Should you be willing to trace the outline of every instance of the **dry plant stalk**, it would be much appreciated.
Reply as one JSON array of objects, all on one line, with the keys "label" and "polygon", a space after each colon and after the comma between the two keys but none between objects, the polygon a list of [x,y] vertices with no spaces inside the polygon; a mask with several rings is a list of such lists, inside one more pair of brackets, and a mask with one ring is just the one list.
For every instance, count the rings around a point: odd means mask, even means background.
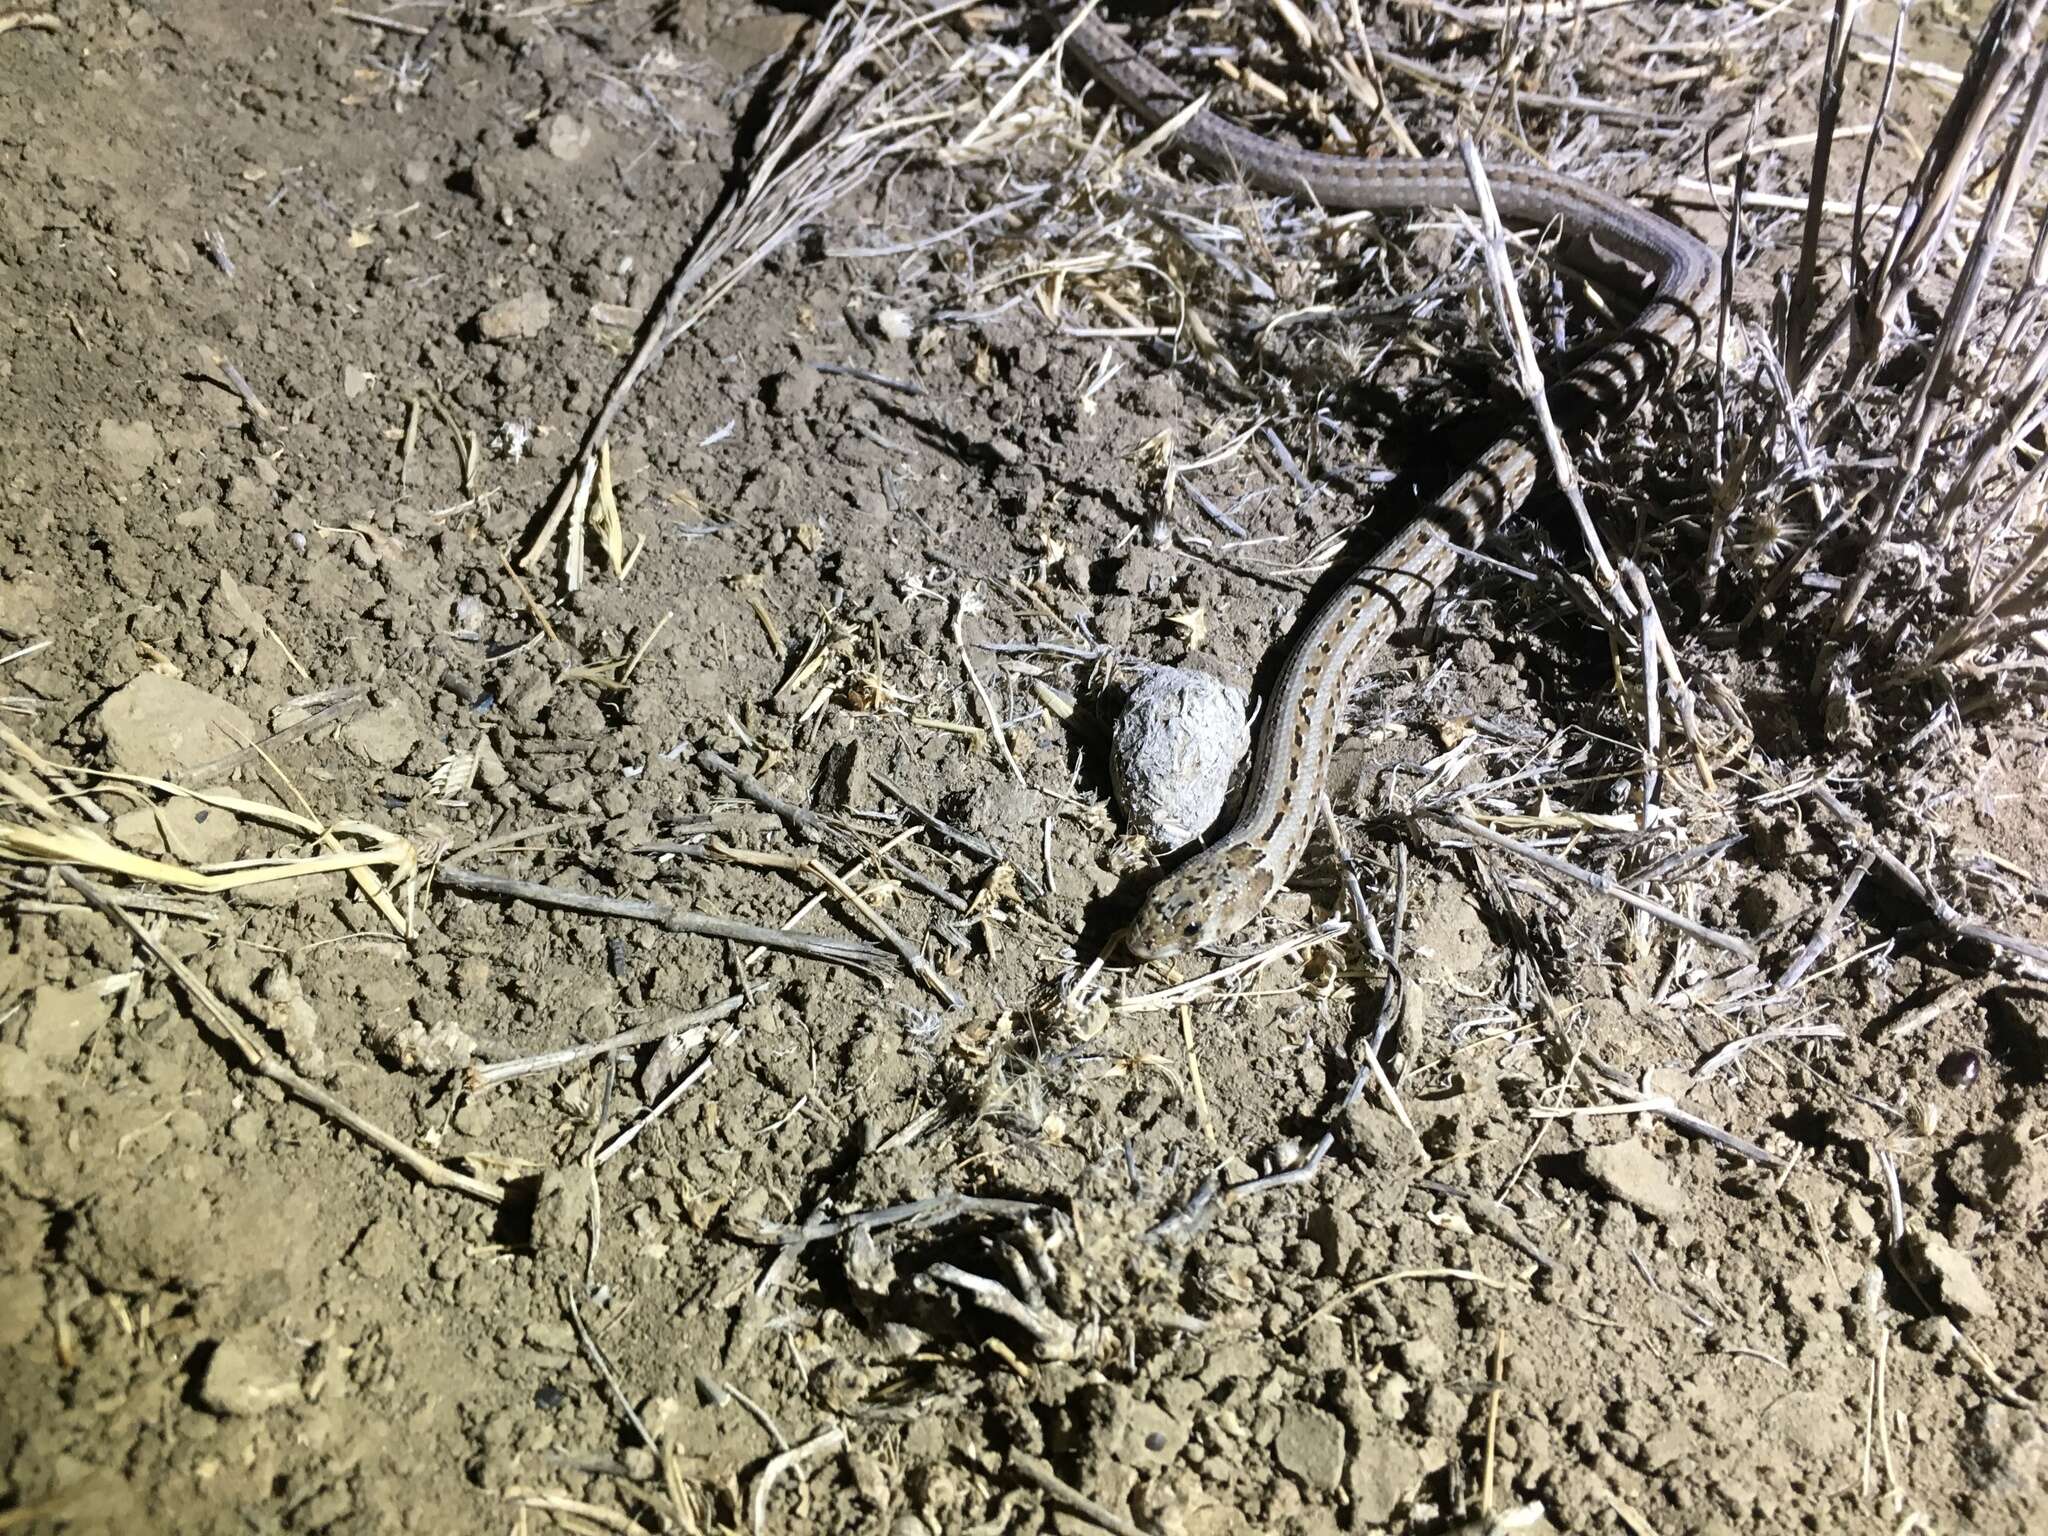
[{"label": "dry plant stalk", "polygon": [[[890,23],[870,4],[857,10],[842,3],[814,28],[805,52],[791,64],[754,147],[752,162],[713,212],[668,284],[661,305],[592,421],[539,529],[518,561],[520,570],[534,570],[566,521],[565,584],[573,592],[582,585],[586,527],[601,480],[611,430],[632,393],[673,344],[692,329],[755,268],[881,166],[920,142],[944,74],[907,72],[892,55],[957,5]],[[619,569],[615,510],[598,514],[595,524]],[[855,82],[871,64],[888,62],[871,84],[855,91]]]},{"label": "dry plant stalk", "polygon": [[[1806,683],[1828,702],[1835,740],[1862,747],[1876,738],[1864,708],[1872,695],[1891,694],[1890,708],[1908,707],[1903,691],[1928,685],[1978,711],[2040,690],[2047,665],[2036,636],[2048,625],[2048,520],[2040,456],[2014,452],[2042,424],[2048,389],[2048,226],[2039,151],[2048,127],[2048,0],[2000,0],[1985,20],[1968,65],[1912,176],[1890,235],[1873,244],[1868,193],[1902,66],[1902,32],[1897,30],[1863,159],[1846,264],[1820,244],[1818,209],[1843,92],[1841,44],[1854,5],[1838,4],[1809,172],[1811,198],[1788,300],[1757,377],[1764,387],[1749,429],[1766,445],[1750,462],[1751,491],[1734,510],[1769,563],[1747,625],[1817,566],[1846,573],[1814,621],[1822,633]],[[1805,501],[1819,513],[1810,532],[1793,538],[1779,508]],[[1916,294],[1940,316],[1926,335],[1907,318],[1907,298]],[[1968,222],[1959,217],[1972,186],[1989,192]],[[1814,400],[1829,400],[1828,415],[1809,420]],[[1822,278],[1846,265],[1847,282]]]}]

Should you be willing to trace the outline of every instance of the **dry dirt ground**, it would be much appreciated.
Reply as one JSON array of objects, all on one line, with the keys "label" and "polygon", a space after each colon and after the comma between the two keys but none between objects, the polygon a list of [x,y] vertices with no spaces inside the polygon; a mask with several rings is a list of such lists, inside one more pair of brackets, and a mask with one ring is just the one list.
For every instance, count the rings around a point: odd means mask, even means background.
[{"label": "dry dirt ground", "polygon": [[[1807,792],[1832,763],[1801,688],[1797,613],[1731,637],[1691,606],[1697,520],[1665,541],[1647,505],[1698,506],[1710,384],[1634,429],[1668,480],[1595,496],[1620,546],[1650,570],[1682,649],[1754,722],[1707,790],[1681,750],[1666,767],[1679,826],[1633,852],[1598,838],[1630,820],[1609,649],[1571,607],[1492,568],[1396,646],[1337,769],[1338,810],[1401,983],[1352,936],[1327,935],[1226,982],[1095,962],[1144,877],[1110,802],[1106,722],[1137,661],[1189,661],[1248,685],[1301,596],[1265,574],[1300,561],[1352,501],[1407,483],[1397,452],[1345,441],[1357,474],[1317,504],[1266,447],[1221,470],[1250,539],[1147,539],[1162,431],[1194,455],[1234,385],[1040,283],[968,303],[986,246],[924,239],[1028,186],[1029,174],[910,153],[768,257],[641,383],[610,442],[630,571],[512,568],[663,287],[720,196],[796,16],[712,3],[395,5],[394,30],[306,0],[57,1],[0,39],[0,665],[8,822],[80,828],[186,867],[327,850],[249,801],[458,859],[381,910],[349,872],[213,892],[91,871],[135,926],[95,911],[42,860],[14,865],[0,974],[0,1530],[1438,1531],[1518,1511],[1522,1529],[1650,1533],[2048,1528],[2048,1273],[2041,1261],[2048,997],[1994,950],[1944,933],[1879,863],[1831,915],[1861,853]],[[1987,921],[2041,939],[2042,735],[2021,707],[1951,729],[1929,763],[1837,784],[1902,857]],[[1433,317],[1407,372],[1484,396],[1493,351],[1469,278],[1427,288],[1453,239],[1433,226],[1337,345],[1357,365],[1392,347],[1403,281]],[[477,873],[782,927],[873,942],[886,921],[925,973],[884,948],[857,968],[460,886]],[[1760,970],[1414,810],[1446,787],[1535,818],[1495,829],[1631,879],[1760,951]],[[1349,909],[1327,848],[1240,953],[1262,953]],[[1705,86],[1652,47],[1593,83],[1679,107]],[[486,1084],[492,1066],[633,1031],[641,1040]],[[1044,38],[994,10],[968,20],[1020,64]],[[436,1184],[345,1124],[342,1106],[455,1177]],[[779,814],[708,766],[708,750],[823,821]],[[1960,59],[1972,18],[1931,16],[1915,48]],[[1397,1096],[1352,1082],[1381,1023]],[[1330,422],[1383,422],[1396,403],[1365,386]],[[208,785],[206,803],[95,769]],[[1914,76],[1903,109],[1930,121],[1939,93]],[[668,1047],[662,1025],[723,1004]],[[1818,938],[1804,981],[1771,985]]]}]

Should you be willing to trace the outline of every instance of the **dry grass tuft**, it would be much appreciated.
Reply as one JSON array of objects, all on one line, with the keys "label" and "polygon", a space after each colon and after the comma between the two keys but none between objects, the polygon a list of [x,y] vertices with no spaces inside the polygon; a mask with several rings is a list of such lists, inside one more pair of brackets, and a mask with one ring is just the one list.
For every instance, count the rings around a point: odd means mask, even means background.
[{"label": "dry grass tuft", "polygon": [[[1574,861],[1695,909],[1659,872],[1712,884],[1749,811],[1927,763],[1968,721],[2035,711],[2048,652],[2048,204],[2038,151],[2048,116],[2048,0],[2000,0],[1963,46],[1947,22],[1873,36],[1853,0],[1801,10],[1759,0],[1744,7],[1229,7],[1143,24],[1145,53],[1225,114],[1265,134],[1365,154],[1448,153],[1470,136],[1495,164],[1526,157],[1685,215],[1728,253],[1714,354],[1668,397],[1573,452],[1642,624],[1612,622],[1612,685],[1582,694],[1568,731],[1540,747],[1503,739],[1412,785],[1412,801],[1497,827],[1572,807]],[[1150,137],[1126,147],[1095,95],[1056,67],[1057,33],[1022,39],[970,11],[958,24],[959,122],[940,160],[959,171],[960,206],[933,215],[943,231],[864,246],[954,287],[942,323],[990,327],[1024,313],[1103,352],[1077,403],[1084,415],[1135,379],[1172,374],[1185,390],[1186,422],[1137,450],[1150,497],[1138,536],[1262,585],[1278,643],[1297,600],[1285,591],[1324,568],[1351,520],[1408,475],[1402,434],[1467,409],[1502,374],[1478,242],[1443,220],[1331,216],[1189,173]],[[1567,636],[1601,615],[1574,538],[1552,551],[1541,519],[1475,564],[1476,601],[1502,605],[1504,630]],[[1609,298],[1531,260],[1520,250],[1528,328],[1551,363],[1613,319]],[[1774,984],[1775,965],[1719,978],[1720,996],[1782,1004],[1818,954]],[[1844,827],[1846,862],[1863,858],[1870,826]],[[1754,723],[1744,700],[1792,699]]]}]

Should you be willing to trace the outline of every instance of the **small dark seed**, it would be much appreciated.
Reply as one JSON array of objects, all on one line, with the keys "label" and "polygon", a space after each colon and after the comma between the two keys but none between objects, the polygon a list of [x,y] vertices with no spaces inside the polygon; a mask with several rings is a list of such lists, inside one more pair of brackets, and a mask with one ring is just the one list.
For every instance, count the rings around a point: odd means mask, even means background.
[{"label": "small dark seed", "polygon": [[1954,1088],[1963,1088],[1973,1085],[1981,1075],[1983,1059],[1978,1050],[1962,1049],[1949,1053],[1938,1066],[1938,1076],[1945,1085]]}]

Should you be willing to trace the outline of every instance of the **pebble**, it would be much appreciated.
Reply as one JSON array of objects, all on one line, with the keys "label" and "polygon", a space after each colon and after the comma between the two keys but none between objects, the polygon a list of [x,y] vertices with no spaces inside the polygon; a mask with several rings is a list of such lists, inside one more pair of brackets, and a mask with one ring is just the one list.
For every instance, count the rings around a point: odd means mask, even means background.
[{"label": "pebble", "polygon": [[1907,1347],[1921,1353],[1936,1356],[1946,1354],[1956,1335],[1952,1324],[1944,1317],[1926,1317],[1915,1320],[1899,1331],[1900,1341]]},{"label": "pebble", "polygon": [[1442,1344],[1433,1338],[1419,1337],[1405,1341],[1396,1348],[1395,1355],[1407,1376],[1426,1380],[1442,1377],[1448,1370],[1448,1356]]},{"label": "pebble", "polygon": [[346,747],[375,766],[389,771],[404,762],[421,738],[422,733],[407,704],[394,697],[345,724],[337,735]]},{"label": "pebble", "polygon": [[1126,1465],[1145,1470],[1157,1470],[1171,1464],[1188,1441],[1187,1430],[1174,1416],[1151,1401],[1137,1400],[1127,1404],[1115,1427],[1116,1441],[1112,1454]]},{"label": "pebble", "polygon": [[591,128],[573,113],[559,112],[550,116],[543,125],[540,136],[543,146],[552,157],[566,163],[574,163],[582,159],[592,143],[593,136]]},{"label": "pebble", "polygon": [[1278,1464],[1303,1482],[1313,1492],[1333,1492],[1340,1484],[1344,1468],[1344,1431],[1341,1421],[1333,1414],[1315,1405],[1296,1403],[1284,1410],[1273,1448]]},{"label": "pebble", "polygon": [[531,289],[489,306],[476,317],[475,324],[478,334],[486,341],[533,338],[545,331],[554,318],[554,301],[539,289]]},{"label": "pebble", "polygon": [[488,1134],[492,1123],[492,1112],[487,1102],[480,1098],[470,1098],[457,1110],[453,1118],[454,1128],[465,1137],[480,1138]]},{"label": "pebble", "polygon": [[[1403,1505],[1413,1498],[1429,1472],[1421,1452],[1401,1439],[1389,1438],[1374,1447],[1372,1455],[1359,1457],[1351,1488],[1354,1515],[1369,1526],[1382,1526],[1393,1520]],[[1487,1527],[1496,1530],[1512,1529],[1505,1522]]]},{"label": "pebble", "polygon": [[816,399],[820,385],[820,376],[813,370],[805,368],[782,372],[769,376],[763,394],[770,411],[779,416],[798,415],[810,409]]},{"label": "pebble", "polygon": [[298,1376],[264,1344],[240,1334],[222,1340],[213,1351],[197,1393],[201,1405],[221,1416],[242,1417],[259,1415],[280,1406],[300,1401],[303,1395]]},{"label": "pebble", "polygon": [[220,756],[223,742],[255,740],[262,735],[247,712],[181,680],[146,670],[106,700],[97,716],[111,766],[152,777],[164,777]]},{"label": "pebble", "polygon": [[570,1323],[559,1319],[539,1319],[527,1323],[523,1332],[526,1342],[535,1349],[564,1354],[576,1354],[580,1348],[578,1336]]},{"label": "pebble", "polygon": [[1911,1273],[1934,1292],[1935,1299],[1949,1312],[1964,1319],[1985,1319],[1997,1316],[1997,1302],[1978,1276],[1973,1261],[1936,1233],[1918,1232],[1907,1235],[1902,1257]]},{"label": "pebble", "polygon": [[118,483],[127,484],[142,478],[160,459],[162,451],[161,441],[153,425],[145,419],[122,421],[103,419],[97,425],[98,444],[110,473]]},{"label": "pebble", "polygon": [[74,1058],[102,1025],[111,1012],[111,1000],[93,986],[71,989],[47,983],[34,991],[27,1021],[20,1033],[20,1044],[32,1055],[55,1062]]},{"label": "pebble", "polygon": [[1642,1212],[1665,1221],[1683,1214],[1687,1203],[1684,1189],[1675,1181],[1666,1165],[1642,1143],[1631,1140],[1589,1149],[1581,1156],[1583,1170],[1597,1185]]}]

